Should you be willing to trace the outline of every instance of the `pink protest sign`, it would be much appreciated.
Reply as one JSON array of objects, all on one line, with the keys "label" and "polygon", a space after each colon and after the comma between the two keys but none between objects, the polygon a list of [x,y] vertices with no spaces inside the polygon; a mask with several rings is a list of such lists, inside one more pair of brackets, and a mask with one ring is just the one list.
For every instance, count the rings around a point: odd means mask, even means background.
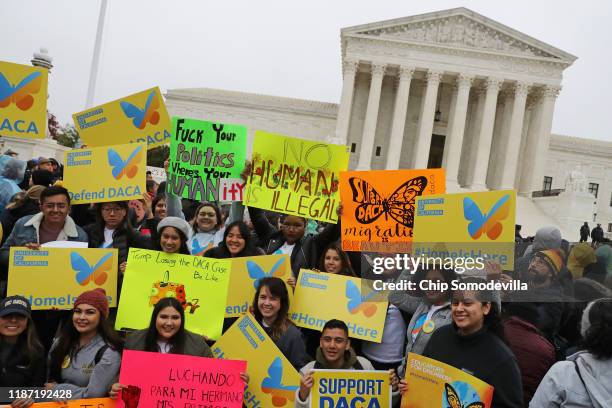
[{"label": "pink protest sign", "polygon": [[242,408],[243,394],[245,385],[239,376],[241,372],[246,372],[246,361],[227,360],[180,355],[125,350],[123,354],[119,382],[129,387],[123,390],[117,404],[117,408],[196,408],[214,406],[220,406],[228,408]]}]

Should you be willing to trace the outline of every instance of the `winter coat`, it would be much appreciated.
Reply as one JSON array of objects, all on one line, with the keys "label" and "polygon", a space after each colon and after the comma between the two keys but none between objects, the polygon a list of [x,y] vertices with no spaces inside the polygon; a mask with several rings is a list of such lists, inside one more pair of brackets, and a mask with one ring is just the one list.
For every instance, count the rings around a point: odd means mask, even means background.
[{"label": "winter coat", "polygon": [[[118,264],[127,261],[129,248],[153,249],[153,244],[151,240],[142,236],[135,231],[128,228],[125,223],[114,230],[112,248],[118,248]],[[89,238],[88,248],[100,248],[104,243],[104,227],[100,228],[99,225],[94,223],[86,226],[84,228]]]},{"label": "winter coat", "polygon": [[24,350],[25,346],[24,342],[18,342],[14,345],[0,341],[0,356],[6,352],[8,355],[4,361],[0,360],[0,387],[42,387],[46,379],[45,355],[42,349],[39,355],[29,359],[26,355]]},{"label": "winter coat", "polygon": [[536,327],[530,323],[516,316],[512,316],[504,322],[504,326],[505,336],[509,345],[517,360],[518,365],[520,369],[523,385],[523,392],[525,404],[528,404],[542,379],[551,366],[556,362],[555,349],[553,345],[545,338],[540,333]]},{"label": "winter coat", "polygon": [[[286,331],[282,334],[278,340],[274,339],[273,340],[276,345],[287,359],[293,366],[297,370],[302,367],[311,359],[306,352],[306,348],[303,336],[300,330],[296,326],[291,323],[289,323]],[[260,322],[267,334],[271,337],[271,329]]]},{"label": "winter coat", "polygon": [[[322,252],[328,245],[340,238],[340,223],[327,225],[323,231],[315,235],[304,235],[300,240],[296,242],[290,257],[292,267],[293,275],[297,277],[301,268],[307,269],[316,268]],[[283,246],[286,241],[281,231],[270,224],[263,211],[249,206],[248,209],[253,226],[259,238],[261,246],[267,254],[272,254],[277,250]]]},{"label": "winter coat", "polygon": [[26,198],[21,206],[8,209],[1,213],[0,220],[4,234],[2,241],[3,242],[6,240],[13,229],[16,222],[21,218],[27,216],[36,214],[40,211],[40,207],[38,202],[32,199]]},{"label": "winter coat", "polygon": [[605,408],[612,407],[612,359],[600,360],[595,358],[592,354],[583,351],[570,356],[567,361],[562,361],[553,365],[541,382],[533,398],[529,404],[529,408],[553,408],[557,407],[588,408]]},{"label": "winter coat", "polygon": [[[185,340],[184,349],[182,353],[184,355],[188,355],[200,357],[213,357],[212,353],[209,347],[203,337],[192,332],[185,330]],[[143,329],[130,333],[127,338],[124,348],[125,350],[145,351],[146,342],[145,342],[148,329]]]}]

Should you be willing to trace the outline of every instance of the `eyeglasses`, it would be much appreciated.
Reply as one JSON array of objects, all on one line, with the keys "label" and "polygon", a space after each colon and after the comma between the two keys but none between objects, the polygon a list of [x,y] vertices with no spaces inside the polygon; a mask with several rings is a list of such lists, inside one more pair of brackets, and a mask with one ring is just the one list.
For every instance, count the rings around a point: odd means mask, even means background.
[{"label": "eyeglasses", "polygon": [[114,213],[118,213],[124,210],[124,208],[120,207],[103,207],[102,210],[103,213],[108,214]]},{"label": "eyeglasses", "polygon": [[283,223],[282,226],[283,228],[288,229],[292,229],[296,230],[302,228],[304,228],[304,225],[302,224],[287,224]]},{"label": "eyeglasses", "polygon": [[68,204],[64,203],[46,203],[42,206],[46,209],[51,210],[55,209],[62,210],[66,209],[68,206]]}]

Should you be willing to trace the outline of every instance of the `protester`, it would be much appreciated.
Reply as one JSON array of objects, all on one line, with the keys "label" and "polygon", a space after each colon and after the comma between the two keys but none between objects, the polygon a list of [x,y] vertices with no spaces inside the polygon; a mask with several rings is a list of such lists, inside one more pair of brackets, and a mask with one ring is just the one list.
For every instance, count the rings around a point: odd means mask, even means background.
[{"label": "protester", "polygon": [[598,223],[596,227],[595,226],[591,232],[592,243],[595,245],[603,241],[604,237],[604,233],[600,223]]},{"label": "protester", "polygon": [[75,300],[71,322],[65,324],[59,338],[54,341],[49,356],[49,373],[48,382],[44,387],[56,391],[64,390],[71,391],[71,395],[66,395],[67,399],[98,398],[106,396],[120,369],[122,342],[108,321],[109,311],[108,299],[104,290],[100,288],[84,292]]},{"label": "protester", "polygon": [[23,179],[26,165],[23,161],[7,156],[2,156],[0,163],[0,213],[4,211],[6,205],[10,202],[14,195],[22,191],[19,185]]},{"label": "protester", "polygon": [[152,201],[152,209],[153,215],[156,219],[161,220],[167,216],[166,195],[164,194],[158,194]]},{"label": "protester", "polygon": [[319,270],[329,273],[355,277],[356,276],[348,257],[347,253],[343,251],[337,242],[332,242],[324,250],[319,262]]},{"label": "protester", "polygon": [[612,406],[612,375],[612,299],[606,298],[592,301],[583,312],[581,326],[581,333],[583,337],[583,350],[569,357],[567,361],[559,362],[552,366],[541,382],[529,405],[530,408],[559,407],[583,407],[606,408]]},{"label": "protester", "polygon": [[260,279],[252,304],[252,310],[255,318],[261,325],[290,363],[298,370],[306,364],[310,359],[306,353],[304,340],[300,331],[289,319],[288,315],[289,305],[289,298],[287,288],[284,281],[279,278],[273,277],[268,277]]},{"label": "protester", "polygon": [[38,170],[44,170],[48,171],[52,173],[54,172],[54,169],[51,160],[47,158],[42,158],[42,157],[38,159],[38,164],[37,166]]},{"label": "protester", "polygon": [[[426,346],[423,355],[458,368],[471,374],[494,387],[492,407],[523,407],[521,375],[514,355],[505,343],[502,325],[497,304],[492,293],[485,290],[453,291],[452,304],[452,325],[445,325],[434,332]],[[462,280],[463,283],[476,285],[486,283],[482,278],[469,277]],[[402,393],[408,392],[406,381],[402,380],[399,385]]]},{"label": "protester", "polygon": [[574,279],[582,277],[584,272],[584,268],[591,264],[596,262],[597,260],[594,249],[587,242],[582,242],[574,245],[570,251],[567,263],[567,268],[571,273]]},{"label": "protester", "polygon": [[585,221],[583,225],[581,226],[580,231],[580,241],[578,242],[587,242],[588,238],[590,235],[590,228],[588,224],[589,223]]},{"label": "protester", "polygon": [[229,224],[224,230],[224,235],[222,240],[217,247],[207,250],[204,254],[205,257],[216,258],[221,258],[244,257],[262,255],[264,254],[262,250],[254,246],[252,242],[252,238],[249,232],[247,225],[242,221],[236,221]]},{"label": "protester", "polygon": [[597,248],[596,253],[597,258],[606,266],[606,276],[604,280],[604,284],[610,289],[612,289],[612,247],[608,244],[602,245]]},{"label": "protester", "polygon": [[162,251],[168,253],[179,253],[185,255],[189,255],[190,253],[187,244],[190,231],[189,224],[183,219],[176,217],[166,217],[160,221],[157,227],[157,234],[158,236],[155,245],[156,250]]},{"label": "protester", "polygon": [[561,233],[559,229],[551,226],[543,227],[537,230],[533,240],[532,244],[528,246],[521,258],[515,260],[515,264],[514,271],[517,275],[522,273],[526,270],[533,255],[535,252],[551,249],[558,249],[561,247],[562,241]]},{"label": "protester", "polygon": [[[320,338],[320,346],[316,352],[316,359],[303,366],[299,371],[301,376],[299,389],[296,390],[295,403],[296,408],[307,407],[311,407],[310,393],[314,383],[312,370],[374,370],[373,366],[366,358],[356,355],[355,351],[351,348],[351,343],[348,334],[348,327],[344,322],[336,319],[331,319],[324,324]],[[399,402],[399,395],[397,386],[399,381],[393,370],[389,370],[390,378],[390,382],[393,388],[393,397]]]},{"label": "protester", "polygon": [[0,221],[2,224],[2,229],[7,232],[2,242],[8,238],[8,234],[12,231],[17,220],[23,217],[36,214],[40,211],[40,196],[45,187],[41,186],[36,186],[33,186],[24,193],[20,193],[15,196],[20,196],[20,197],[7,205],[5,209],[0,216]]}]

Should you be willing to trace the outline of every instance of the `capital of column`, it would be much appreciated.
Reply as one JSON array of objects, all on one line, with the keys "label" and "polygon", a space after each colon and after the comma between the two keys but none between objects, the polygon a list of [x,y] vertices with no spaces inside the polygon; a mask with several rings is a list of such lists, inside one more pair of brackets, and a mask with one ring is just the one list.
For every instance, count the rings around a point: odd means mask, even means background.
[{"label": "capital of column", "polygon": [[372,77],[380,77],[384,76],[386,69],[386,64],[372,63]]},{"label": "capital of column", "polygon": [[548,86],[548,85],[543,88],[543,96],[546,97],[550,97],[557,98],[562,88],[561,86]]},{"label": "capital of column", "polygon": [[523,82],[516,82],[513,89],[514,89],[514,95],[518,97],[525,97],[528,95],[531,88],[531,84]]},{"label": "capital of column", "polygon": [[487,78],[483,86],[487,90],[495,91],[498,92],[501,88],[503,81],[502,79],[494,78]]},{"label": "capital of column", "polygon": [[399,68],[399,73],[398,78],[401,80],[407,80],[412,78],[414,74],[415,70],[415,67],[401,66]]},{"label": "capital of column", "polygon": [[353,75],[356,73],[359,63],[359,61],[351,59],[350,59],[343,61],[343,75]]},{"label": "capital of column", "polygon": [[438,83],[441,81],[443,73],[442,71],[433,70],[429,70],[426,75],[425,82],[430,83]]},{"label": "capital of column", "polygon": [[459,88],[471,88],[472,85],[474,81],[474,76],[463,74],[459,74],[456,80],[456,86]]}]

